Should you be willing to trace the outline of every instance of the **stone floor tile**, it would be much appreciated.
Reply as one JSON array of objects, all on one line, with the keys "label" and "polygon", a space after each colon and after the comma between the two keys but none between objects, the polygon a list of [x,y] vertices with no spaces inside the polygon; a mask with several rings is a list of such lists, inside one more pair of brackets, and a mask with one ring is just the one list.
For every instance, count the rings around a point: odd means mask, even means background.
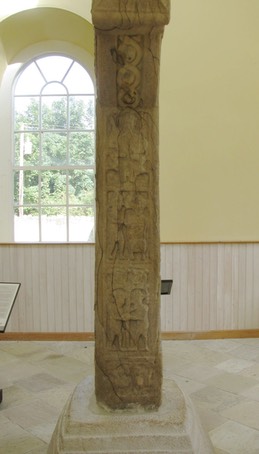
[{"label": "stone floor tile", "polygon": [[3,410],[4,415],[14,423],[18,425],[24,429],[42,424],[56,420],[59,414],[58,410],[54,407],[47,404],[40,400],[33,400],[26,403]]},{"label": "stone floor tile", "polygon": [[[258,443],[259,429],[258,425],[259,385],[258,363],[259,353],[259,339],[227,339],[223,340],[195,341],[162,341],[164,377],[176,381],[185,394],[189,395],[199,415],[205,429],[211,434],[216,454],[259,454]],[[48,441],[51,437],[56,420],[74,387],[88,375],[94,375],[94,342],[28,342],[0,341],[0,364],[6,366],[0,370],[0,382],[5,380],[4,399],[0,406],[0,454],[46,454]]]},{"label": "stone floor tile", "polygon": [[239,372],[249,368],[255,364],[253,363],[255,362],[237,358],[232,358],[228,360],[218,364],[215,366],[217,369],[232,373],[239,373]]},{"label": "stone floor tile", "polygon": [[11,362],[6,365],[5,366],[1,371],[1,378],[7,382],[8,382],[10,386],[12,384],[17,380],[25,378],[38,373],[41,371],[38,366],[30,364],[29,362],[26,362],[19,360],[16,359],[16,361]]},{"label": "stone floor tile", "polygon": [[223,390],[238,394],[256,385],[258,382],[256,379],[249,377],[242,376],[238,374],[233,374],[226,372],[225,373],[219,374],[206,380],[206,384],[210,386],[214,386]]},{"label": "stone floor tile", "polygon": [[216,448],[214,450],[215,454],[229,454],[229,452]]},{"label": "stone floor tile", "polygon": [[244,345],[255,346],[259,348],[259,337],[254,337],[256,338],[239,338],[235,339],[235,343],[236,342],[239,344]]},{"label": "stone floor tile", "polygon": [[[222,415],[232,420],[255,429],[259,430],[259,402],[249,401],[245,401],[236,405],[231,408],[227,409],[222,412]],[[259,444],[258,446],[258,454],[259,452]]]},{"label": "stone floor tile", "polygon": [[2,366],[11,362],[16,361],[16,356],[7,352],[6,351],[1,349],[1,345],[0,348],[0,362],[1,366]]},{"label": "stone floor tile", "polygon": [[257,345],[250,345],[245,344],[243,345],[237,344],[237,348],[232,351],[233,356],[247,360],[255,361],[258,362],[259,360],[259,343],[257,347]]},{"label": "stone floor tile", "polygon": [[0,407],[1,410],[15,406],[25,403],[34,399],[30,393],[24,389],[20,388],[16,386],[10,386],[3,389],[3,400]]},{"label": "stone floor tile", "polygon": [[184,377],[197,381],[201,383],[206,383],[209,378],[214,377],[221,374],[219,370],[214,367],[206,366],[208,365],[195,364],[194,360],[194,364],[182,369],[177,372],[177,375],[180,376]]},{"label": "stone floor tile", "polygon": [[259,384],[242,392],[241,395],[242,395],[250,400],[259,401]]},{"label": "stone floor tile", "polygon": [[36,393],[57,387],[65,384],[65,381],[59,379],[49,374],[45,373],[37,373],[39,374],[30,375],[32,376],[14,382],[15,385],[26,389],[34,393]]},{"label": "stone floor tile", "polygon": [[25,454],[47,454],[48,445],[47,444],[41,448],[37,448],[29,451]]},{"label": "stone floor tile", "polygon": [[44,448],[46,453],[46,444],[37,437],[32,435],[18,425],[14,423],[7,418],[0,415],[0,454],[23,454],[27,453],[32,449],[38,450]]},{"label": "stone floor tile", "polygon": [[42,401],[52,406],[53,406],[61,411],[63,407],[67,401],[70,395],[73,391],[75,387],[75,385],[71,383],[67,383],[67,384],[40,392],[39,397]]},{"label": "stone floor tile", "polygon": [[184,368],[186,368],[190,366],[190,362],[188,361],[183,357],[173,356],[172,358],[172,354],[170,357],[168,353],[166,354],[168,355],[163,355],[163,370],[167,373],[176,373]]},{"label": "stone floor tile", "polygon": [[46,349],[46,347],[38,343],[29,341],[9,341],[11,342],[6,342],[5,345],[1,345],[1,349],[17,357],[21,357],[25,358],[29,356],[32,358],[34,354],[38,354],[40,352],[44,352]]},{"label": "stone floor tile", "polygon": [[50,443],[51,437],[54,431],[57,421],[58,417],[56,420],[54,420],[51,422],[28,428],[28,432],[30,433],[37,438],[38,438],[43,441],[48,445]]},{"label": "stone floor tile", "polygon": [[191,394],[191,397],[195,404],[199,404],[200,407],[218,412],[222,414],[223,411],[247,400],[245,397],[237,395],[236,394],[219,389],[212,386],[207,386],[198,391]]},{"label": "stone floor tile", "polygon": [[240,372],[240,375],[247,377],[251,377],[257,379],[255,380],[259,380],[259,364],[257,363],[253,363],[255,364],[246,369]]},{"label": "stone floor tile", "polygon": [[192,380],[188,378],[179,376],[175,374],[167,377],[165,374],[165,378],[172,379],[174,379],[184,393],[190,395],[195,392],[205,387],[205,385],[197,381]]},{"label": "stone floor tile", "polygon": [[81,361],[77,360],[73,358],[64,356],[64,355],[53,354],[48,356],[45,360],[41,362],[41,367],[44,367],[47,373],[59,379],[71,382],[76,383],[80,382],[85,376],[89,374],[89,369],[85,363]]},{"label": "stone floor tile", "polygon": [[228,418],[225,418],[218,412],[211,410],[207,408],[206,409],[199,405],[196,400],[196,409],[201,421],[203,427],[206,432],[208,433],[212,430],[220,426],[226,422]]},{"label": "stone floor tile", "polygon": [[217,339],[215,340],[210,340],[209,342],[206,340],[202,341],[204,340],[199,341],[200,345],[206,347],[206,348],[215,352],[219,352],[230,353],[236,349],[238,345],[235,339]]},{"label": "stone floor tile", "polygon": [[47,446],[45,442],[41,441],[39,438],[31,436],[26,432],[22,435],[19,435],[19,437],[12,436],[11,438],[7,437],[1,437],[0,442],[0,454],[26,454],[31,453],[31,449],[33,449],[35,453],[39,453],[40,451],[46,454],[47,450]]},{"label": "stone floor tile", "polygon": [[209,435],[210,435],[212,442],[215,447],[224,451],[231,454],[259,454],[259,435],[257,431],[233,421],[228,421],[214,430],[210,431]]}]

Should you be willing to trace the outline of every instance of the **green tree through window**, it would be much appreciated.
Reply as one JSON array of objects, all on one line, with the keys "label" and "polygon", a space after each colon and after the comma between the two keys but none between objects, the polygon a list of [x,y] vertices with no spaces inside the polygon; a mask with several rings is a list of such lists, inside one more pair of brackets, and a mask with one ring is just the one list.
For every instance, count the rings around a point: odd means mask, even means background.
[{"label": "green tree through window", "polygon": [[86,70],[73,59],[62,56],[51,55],[33,60],[19,75],[14,92],[14,201],[15,241],[93,241],[95,185],[94,178],[95,147],[94,138],[94,89],[92,81]]}]

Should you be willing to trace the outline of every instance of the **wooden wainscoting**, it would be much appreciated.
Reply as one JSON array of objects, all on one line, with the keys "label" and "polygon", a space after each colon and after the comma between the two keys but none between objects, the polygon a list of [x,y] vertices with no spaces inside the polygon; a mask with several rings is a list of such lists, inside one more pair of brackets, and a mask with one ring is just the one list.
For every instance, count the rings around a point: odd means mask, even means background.
[{"label": "wooden wainscoting", "polygon": [[259,244],[246,243],[240,244],[231,244],[166,244],[161,246],[161,275],[163,280],[173,278],[173,284],[171,296],[161,296],[161,332],[203,332],[241,330],[259,330]]},{"label": "wooden wainscoting", "polygon": [[[161,329],[163,337],[178,338],[197,338],[197,336],[214,336],[221,337],[230,332],[232,337],[241,336],[245,332],[248,337],[258,335],[259,323],[259,244],[161,244],[161,279],[174,279],[171,294],[161,296]],[[21,288],[7,327],[7,331],[1,338],[12,334],[44,337],[63,336],[71,337],[92,335],[94,328],[94,245],[84,244],[17,244],[7,245],[1,244],[0,249],[0,281],[12,281],[21,282]]]},{"label": "wooden wainscoting", "polygon": [[0,245],[0,281],[12,281],[21,282],[21,288],[7,327],[7,331],[28,332],[93,332],[94,323],[93,319],[94,289],[94,246],[85,244],[36,244],[24,245],[19,244],[15,245]]}]

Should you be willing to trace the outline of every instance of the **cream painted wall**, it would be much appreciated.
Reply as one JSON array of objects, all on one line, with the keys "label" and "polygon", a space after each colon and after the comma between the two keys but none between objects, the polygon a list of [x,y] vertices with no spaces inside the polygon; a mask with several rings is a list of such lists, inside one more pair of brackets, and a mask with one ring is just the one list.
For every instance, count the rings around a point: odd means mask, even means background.
[{"label": "cream painted wall", "polygon": [[[172,0],[171,23],[166,27],[162,48],[160,100],[160,148],[161,242],[259,241],[259,127],[259,92],[258,87],[259,65],[259,30],[258,26],[259,0]],[[77,44],[85,46],[85,35],[72,26],[67,28],[66,14],[60,13],[64,20],[58,21],[59,27],[47,27],[47,19],[41,28],[38,21],[30,21],[30,29],[20,23],[17,30],[13,15],[1,23],[0,34],[7,57],[10,61],[22,46],[28,45],[28,40],[59,39],[77,39]],[[0,10],[3,18],[24,8],[32,8],[33,1],[38,6],[61,8],[90,20],[91,0],[14,0],[10,2],[0,0]],[[90,36],[93,44],[93,32]],[[29,16],[33,17],[32,12],[28,12]],[[17,14],[16,19],[23,17]]]},{"label": "cream painted wall", "polygon": [[171,23],[166,29],[162,48],[160,137],[161,175],[161,240],[166,241],[259,241],[259,34],[258,20],[259,16],[259,2],[255,0],[174,0],[172,4]]},{"label": "cream painted wall", "polygon": [[0,39],[0,71],[0,83],[1,85],[2,76],[5,70],[6,70],[7,64],[6,60],[5,53],[2,41],[0,36]]},{"label": "cream painted wall", "polygon": [[40,9],[36,8],[29,10],[23,11],[7,18],[0,23],[0,34],[6,57],[8,63],[12,63],[15,59],[15,56],[24,49],[36,43],[57,40],[71,43],[84,49],[92,55],[94,52],[94,39],[92,25],[87,21],[81,17],[65,10],[53,8],[46,8]]},{"label": "cream painted wall", "polygon": [[51,7],[64,9],[72,12],[81,16],[91,22],[91,8],[92,0],[73,0],[75,1],[67,0],[9,0],[11,1],[4,0],[0,0],[0,21],[4,19],[9,16],[21,11],[33,8],[42,7]]}]

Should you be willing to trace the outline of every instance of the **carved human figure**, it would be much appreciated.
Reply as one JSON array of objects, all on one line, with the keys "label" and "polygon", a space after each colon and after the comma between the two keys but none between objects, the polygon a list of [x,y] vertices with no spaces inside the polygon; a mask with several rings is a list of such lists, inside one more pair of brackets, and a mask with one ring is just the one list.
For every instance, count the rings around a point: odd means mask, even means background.
[{"label": "carved human figure", "polygon": [[149,326],[148,313],[148,307],[147,296],[145,290],[136,288],[131,291],[130,298],[130,334],[133,344],[140,350],[146,350],[148,347],[148,330]]},{"label": "carved human figure", "polygon": [[119,115],[117,120],[119,132],[118,139],[118,154],[119,158],[118,162],[120,179],[121,183],[125,184],[126,182],[135,183],[136,177],[141,174],[146,173],[145,164],[147,157],[147,145],[143,133],[140,115],[131,109],[124,109]]},{"label": "carved human figure", "polygon": [[113,313],[110,315],[113,317],[113,321],[111,323],[113,341],[112,342],[113,345],[117,344],[117,345],[120,350],[128,346],[129,330],[128,322],[129,318],[129,308],[128,295],[126,290],[122,289],[115,289],[113,292],[114,301],[113,308]]}]

